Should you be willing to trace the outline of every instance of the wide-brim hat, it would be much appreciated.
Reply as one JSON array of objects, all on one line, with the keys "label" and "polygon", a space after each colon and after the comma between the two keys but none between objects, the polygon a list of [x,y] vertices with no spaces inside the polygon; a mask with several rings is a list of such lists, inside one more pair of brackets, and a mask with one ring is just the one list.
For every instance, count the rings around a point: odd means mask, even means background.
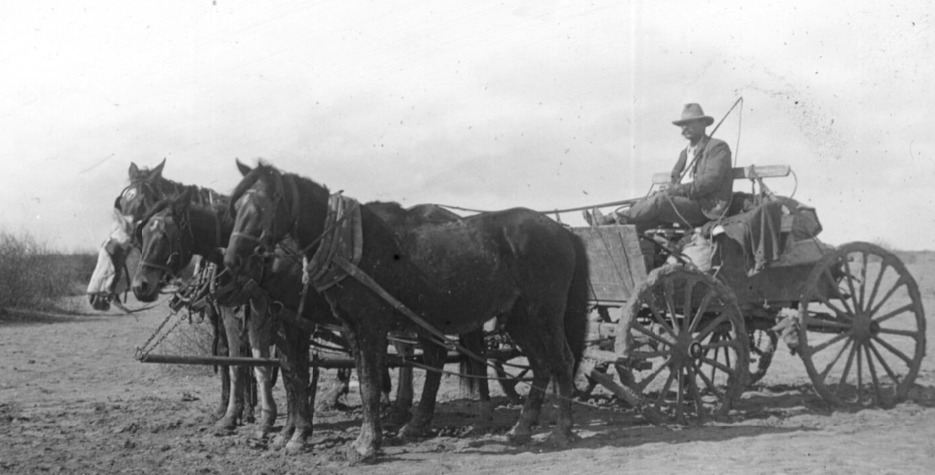
[{"label": "wide-brim hat", "polygon": [[706,126],[710,126],[714,121],[712,117],[705,115],[700,105],[696,103],[689,103],[684,106],[680,119],[672,122],[675,125],[680,126],[693,121],[700,120],[704,121]]}]

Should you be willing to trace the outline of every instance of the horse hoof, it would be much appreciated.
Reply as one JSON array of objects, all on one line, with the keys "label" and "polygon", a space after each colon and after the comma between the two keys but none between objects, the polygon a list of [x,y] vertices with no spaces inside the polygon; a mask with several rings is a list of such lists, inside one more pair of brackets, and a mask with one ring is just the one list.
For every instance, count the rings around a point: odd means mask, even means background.
[{"label": "horse hoof", "polygon": [[424,438],[429,435],[427,428],[418,426],[411,424],[407,424],[400,429],[398,436],[403,439],[413,439]]},{"label": "horse hoof", "polygon": [[285,447],[289,441],[289,437],[285,437],[280,434],[274,437],[270,445],[271,449],[277,450],[281,449]]},{"label": "horse hoof", "polygon": [[391,426],[399,426],[404,424],[411,419],[411,413],[407,410],[398,410],[391,408],[386,413],[383,421],[384,425]]},{"label": "horse hoof", "polygon": [[525,445],[531,441],[531,432],[522,430],[518,430],[514,427],[507,435],[507,440],[513,445]]},{"label": "horse hoof", "polygon": [[290,440],[285,444],[285,453],[288,455],[295,455],[299,454],[304,451],[305,445],[302,441]]},{"label": "horse hoof", "polygon": [[554,431],[546,438],[545,443],[547,446],[561,449],[569,447],[576,441],[581,439],[576,435],[569,431]]},{"label": "horse hoof", "polygon": [[215,428],[219,430],[232,430],[236,428],[236,419],[232,417],[223,417],[215,423]]},{"label": "horse hoof", "polygon": [[355,444],[350,444],[344,453],[349,464],[357,464],[372,463],[376,457],[376,451],[369,447],[364,450],[364,452],[360,452],[357,448]]}]

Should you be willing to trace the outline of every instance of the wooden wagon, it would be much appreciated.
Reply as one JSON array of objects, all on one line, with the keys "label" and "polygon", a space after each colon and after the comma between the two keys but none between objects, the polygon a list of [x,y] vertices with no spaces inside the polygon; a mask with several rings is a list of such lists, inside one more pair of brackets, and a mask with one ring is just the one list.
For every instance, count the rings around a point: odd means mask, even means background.
[{"label": "wooden wagon", "polygon": [[[590,379],[659,417],[682,422],[725,415],[746,386],[764,376],[780,336],[802,360],[817,394],[830,403],[889,406],[905,397],[918,373],[925,350],[925,318],[917,284],[898,257],[879,246],[859,241],[834,247],[820,242],[817,238],[794,239],[796,214],[762,187],[762,178],[789,175],[789,166],[735,168],[735,178],[750,178],[760,183],[759,203],[731,220],[741,223],[753,213],[778,212],[764,207],[779,207],[778,229],[762,230],[774,239],[766,247],[779,255],[769,259],[745,248],[745,242],[715,224],[700,232],[683,228],[656,229],[639,235],[634,226],[616,225],[573,229],[587,245],[590,262],[591,299],[594,311],[589,330],[591,343],[586,354]],[[768,218],[753,216],[752,223],[760,223]],[[704,246],[696,246],[698,238],[706,241]],[[669,181],[667,175],[658,177],[659,182]]]}]

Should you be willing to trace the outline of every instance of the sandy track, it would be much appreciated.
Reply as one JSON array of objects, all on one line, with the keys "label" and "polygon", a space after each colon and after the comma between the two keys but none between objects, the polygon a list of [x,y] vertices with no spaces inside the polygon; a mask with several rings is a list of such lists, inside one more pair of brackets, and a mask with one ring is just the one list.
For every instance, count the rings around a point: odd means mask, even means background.
[{"label": "sandy track", "polygon": [[[928,356],[909,400],[893,409],[834,410],[811,393],[802,363],[781,347],[768,375],[754,390],[746,393],[733,422],[692,428],[649,426],[632,412],[611,405],[575,406],[578,441],[571,449],[551,451],[537,442],[517,448],[506,443],[504,435],[519,412],[500,396],[493,426],[484,432],[465,434],[477,423],[468,404],[458,400],[457,380],[445,378],[435,427],[439,436],[405,444],[389,436],[383,455],[376,465],[348,466],[342,458],[343,446],[357,436],[358,411],[317,413],[313,450],[290,458],[249,437],[251,427],[242,427],[232,434],[218,434],[211,425],[219,387],[209,369],[141,364],[132,359],[135,347],[142,344],[166,313],[164,305],[132,317],[114,314],[54,315],[22,321],[0,320],[0,473],[13,473],[595,473],[645,472],[656,473],[931,473],[935,468],[935,366]],[[927,273],[920,280],[927,308],[933,308],[933,287]],[[284,401],[281,387],[277,387],[277,401]]]}]

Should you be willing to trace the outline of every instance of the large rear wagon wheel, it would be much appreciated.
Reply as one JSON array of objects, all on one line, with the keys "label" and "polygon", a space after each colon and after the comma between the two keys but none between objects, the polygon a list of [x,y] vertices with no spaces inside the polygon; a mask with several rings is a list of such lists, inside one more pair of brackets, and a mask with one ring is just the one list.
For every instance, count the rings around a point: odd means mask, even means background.
[{"label": "large rear wagon wheel", "polygon": [[799,351],[817,393],[828,402],[840,405],[848,404],[889,406],[904,399],[917,376],[925,350],[925,321],[923,307],[917,283],[897,256],[878,246],[867,243],[856,242],[840,246],[817,263],[805,284],[799,311]]},{"label": "large rear wagon wheel", "polygon": [[616,335],[615,352],[620,359],[621,381],[642,396],[642,403],[660,413],[670,422],[693,423],[725,417],[746,385],[749,349],[743,318],[734,294],[727,286],[705,273],[679,265],[668,265],[651,271],[646,281],[636,288],[622,315]]}]

